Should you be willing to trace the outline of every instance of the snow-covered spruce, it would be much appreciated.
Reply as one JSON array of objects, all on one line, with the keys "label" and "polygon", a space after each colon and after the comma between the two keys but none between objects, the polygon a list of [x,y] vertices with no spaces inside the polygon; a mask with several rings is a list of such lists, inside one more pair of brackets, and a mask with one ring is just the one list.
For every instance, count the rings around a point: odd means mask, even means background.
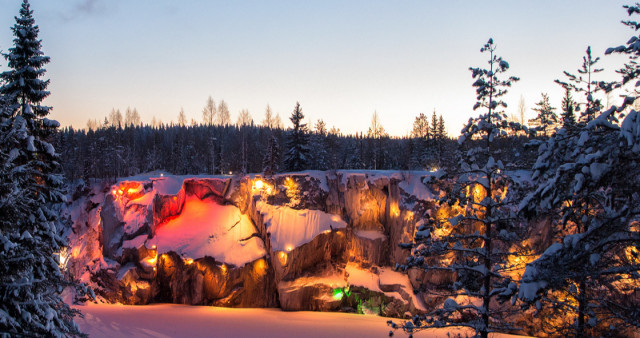
[{"label": "snow-covered spruce", "polygon": [[304,118],[299,102],[297,102],[291,117],[290,118],[293,125],[293,129],[289,133],[287,141],[287,151],[284,160],[284,169],[287,171],[301,171],[307,169],[309,162],[309,149],[308,145],[309,141],[308,128],[306,123],[302,123],[302,119]]},{"label": "snow-covered spruce", "polygon": [[[602,112],[600,102],[593,97],[600,88],[611,90],[622,87],[638,77],[636,42],[639,38],[634,36],[626,45],[609,49],[607,53],[616,52],[630,54],[630,63],[618,72],[624,76],[621,82],[608,84],[595,82],[591,77],[597,58],[593,59],[589,48],[578,78],[565,72],[572,82],[571,88],[585,95],[584,109],[576,123],[568,123],[540,147],[534,175],[538,188],[527,196],[519,205],[523,212],[555,215],[554,232],[558,240],[543,252],[540,257],[528,265],[523,276],[519,296],[526,304],[535,305],[538,314],[545,317],[545,322],[552,324],[541,327],[549,334],[603,336],[621,332],[627,326],[640,327],[640,300],[635,296],[640,280],[640,258],[638,254],[640,231],[637,225],[640,208],[640,187],[639,174],[640,148],[638,111],[632,110],[625,116],[625,106],[632,104],[637,93],[634,87],[631,95],[627,95],[621,107],[614,106]],[[637,6],[626,6],[629,15],[640,12]],[[635,31],[640,27],[635,24],[627,22]]]},{"label": "snow-covered spruce", "polygon": [[52,145],[47,142],[59,125],[56,121],[46,119],[51,108],[39,105],[48,94],[47,88],[49,81],[40,79],[45,73],[44,65],[49,62],[49,57],[43,55],[36,25],[28,1],[24,0],[12,30],[15,37],[13,46],[4,56],[10,69],[0,74],[0,213],[0,294],[0,335],[21,336],[71,336],[81,334],[72,318],[79,312],[70,308],[61,298],[60,294],[64,287],[71,285],[62,274],[53,254],[66,246],[66,242],[59,232],[61,225],[54,207],[63,200],[62,183],[57,155]]},{"label": "snow-covered spruce", "polygon": [[496,46],[491,38],[480,51],[489,53],[489,69],[471,68],[478,100],[473,109],[482,108],[488,110],[476,118],[472,118],[463,129],[459,141],[461,146],[460,171],[455,174],[455,184],[450,193],[441,199],[439,203],[458,206],[457,216],[422,225],[418,230],[413,242],[403,246],[412,248],[412,253],[406,264],[400,266],[401,270],[422,269],[428,272],[437,271],[447,271],[457,276],[450,294],[442,306],[424,316],[418,315],[401,326],[404,331],[411,333],[425,328],[462,326],[473,328],[478,336],[487,337],[489,332],[514,330],[514,326],[504,320],[505,306],[497,306],[496,301],[503,302],[514,298],[518,284],[506,273],[512,266],[508,258],[519,254],[516,243],[519,237],[514,220],[513,204],[508,197],[507,190],[511,183],[509,177],[504,174],[505,166],[501,160],[496,160],[497,153],[494,141],[507,135],[508,131],[521,129],[520,124],[507,122],[502,108],[507,106],[501,98],[518,78],[514,77],[502,78],[509,67],[507,62],[494,54]]}]

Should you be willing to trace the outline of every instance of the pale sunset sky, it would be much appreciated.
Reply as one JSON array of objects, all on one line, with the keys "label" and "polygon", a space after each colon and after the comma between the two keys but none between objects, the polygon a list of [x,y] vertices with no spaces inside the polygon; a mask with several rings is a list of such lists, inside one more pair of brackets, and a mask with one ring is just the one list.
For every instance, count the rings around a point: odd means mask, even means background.
[{"label": "pale sunset sky", "polygon": [[[491,36],[497,44],[497,53],[511,64],[509,75],[521,77],[505,99],[509,105],[506,113],[516,113],[520,97],[524,97],[529,117],[542,92],[549,93],[552,104],[558,108],[564,91],[552,81],[562,77],[563,69],[576,73],[587,46],[591,44],[594,55],[603,57],[600,65],[606,69],[599,79],[612,80],[625,59],[619,56],[604,56],[605,48],[624,44],[634,32],[619,23],[627,17],[622,5],[630,2],[616,0],[464,1],[250,1],[32,0],[31,4],[43,44],[43,52],[52,58],[47,68],[51,95],[44,103],[53,107],[52,117],[64,124],[83,129],[88,119],[102,119],[113,109],[137,108],[144,122],[150,122],[153,116],[165,122],[175,121],[182,106],[188,118],[200,121],[205,100],[211,95],[216,102],[227,101],[234,123],[240,109],[248,109],[255,122],[262,122],[267,104],[281,116],[286,125],[297,100],[310,123],[320,119],[346,133],[366,131],[374,111],[378,112],[382,124],[392,136],[407,135],[417,114],[436,112],[443,115],[450,135],[457,135],[466,119],[478,113],[472,110],[475,98],[469,66],[486,66],[487,55],[479,53],[481,47]],[[11,26],[22,2],[18,0],[0,0],[0,49],[5,53],[12,43]],[[6,62],[1,60],[0,71],[6,70]]]}]

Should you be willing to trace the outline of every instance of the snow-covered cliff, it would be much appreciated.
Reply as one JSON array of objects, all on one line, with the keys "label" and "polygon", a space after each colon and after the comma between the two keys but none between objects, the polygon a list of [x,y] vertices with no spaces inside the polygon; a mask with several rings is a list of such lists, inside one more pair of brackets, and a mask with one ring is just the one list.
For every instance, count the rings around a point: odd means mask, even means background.
[{"label": "snow-covered cliff", "polygon": [[434,276],[414,273],[410,276],[393,271],[394,264],[405,262],[408,252],[399,248],[398,244],[411,241],[417,224],[436,213],[435,199],[440,193],[439,188],[428,183],[435,173],[425,172],[336,171],[310,171],[263,177],[259,175],[235,176],[178,176],[155,174],[122,179],[112,186],[86,185],[76,191],[68,209],[73,225],[67,270],[73,276],[91,284],[105,301],[138,304],[165,302],[241,307],[280,307],[286,310],[306,310],[372,312],[401,317],[425,308],[422,290],[416,289],[420,282]]}]

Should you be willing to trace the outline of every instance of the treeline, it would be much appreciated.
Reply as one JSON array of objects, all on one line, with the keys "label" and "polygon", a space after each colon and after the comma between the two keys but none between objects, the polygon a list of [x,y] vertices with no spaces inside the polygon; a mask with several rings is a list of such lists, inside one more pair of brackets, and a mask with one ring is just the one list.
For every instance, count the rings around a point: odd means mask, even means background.
[{"label": "treeline", "polygon": [[[109,178],[124,177],[154,170],[165,170],[174,174],[232,174],[244,172],[262,172],[272,138],[277,143],[274,172],[287,171],[284,161],[287,141],[290,131],[259,126],[214,126],[197,125],[193,126],[159,126],[107,127],[90,130],[67,128],[56,134],[55,147],[60,154],[65,177],[71,180],[79,178]],[[344,135],[316,128],[307,134],[309,153],[305,169],[393,169],[397,170],[426,169],[440,166],[451,158],[450,154],[456,148],[455,141],[447,137],[436,139],[420,139],[409,137],[398,138],[386,136],[375,137],[360,133],[356,135]]]}]

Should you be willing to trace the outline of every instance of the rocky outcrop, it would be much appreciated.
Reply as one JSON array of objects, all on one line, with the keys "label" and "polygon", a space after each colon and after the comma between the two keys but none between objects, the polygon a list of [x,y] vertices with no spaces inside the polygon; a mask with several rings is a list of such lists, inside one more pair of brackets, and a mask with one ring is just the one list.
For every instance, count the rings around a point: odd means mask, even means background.
[{"label": "rocky outcrop", "polygon": [[[84,222],[100,236],[83,236],[102,249],[102,257],[92,261],[82,260],[89,266],[90,278],[107,301],[134,304],[157,302],[238,307],[280,307],[286,310],[339,311],[373,313],[402,317],[408,312],[422,311],[424,307],[417,285],[434,278],[416,271],[404,276],[398,272],[391,280],[383,278],[380,272],[406,260],[408,252],[397,245],[412,239],[418,221],[435,213],[432,190],[422,182],[427,172],[395,173],[385,172],[313,171],[293,174],[281,174],[266,178],[256,175],[237,177],[152,177],[123,181],[102,190],[103,200],[97,201],[88,197],[85,206],[94,217],[77,218],[73,223]],[[159,228],[182,214],[186,203],[192,198],[235,208],[250,218],[253,228],[245,238],[232,238],[242,244],[252,238],[257,238],[264,249],[263,256],[235,265],[209,256],[191,257],[179,252],[156,247]],[[293,213],[304,230],[285,226]],[[73,246],[83,245],[78,237],[73,239]],[[227,231],[231,231],[237,224],[227,224]],[[211,244],[220,239],[211,237]]]}]

